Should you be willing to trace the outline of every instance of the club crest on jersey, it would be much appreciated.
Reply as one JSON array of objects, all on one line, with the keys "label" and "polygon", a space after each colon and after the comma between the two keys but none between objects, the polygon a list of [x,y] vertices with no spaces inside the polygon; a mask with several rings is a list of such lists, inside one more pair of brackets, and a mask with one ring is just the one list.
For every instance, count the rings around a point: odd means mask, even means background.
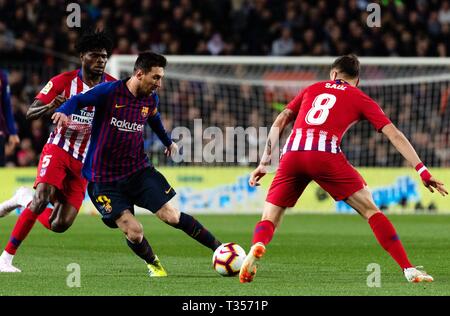
[{"label": "club crest on jersey", "polygon": [[39,92],[45,95],[47,95],[49,91],[50,91],[53,86],[53,85],[52,81],[50,81],[42,88],[43,89]]},{"label": "club crest on jersey", "polygon": [[149,112],[149,107],[143,107],[141,111],[141,113],[142,117],[146,118],[148,116]]},{"label": "club crest on jersey", "polygon": [[101,195],[97,197],[96,200],[97,203],[101,204],[101,208],[107,213],[110,213],[112,210],[111,201],[108,197],[104,195]]}]

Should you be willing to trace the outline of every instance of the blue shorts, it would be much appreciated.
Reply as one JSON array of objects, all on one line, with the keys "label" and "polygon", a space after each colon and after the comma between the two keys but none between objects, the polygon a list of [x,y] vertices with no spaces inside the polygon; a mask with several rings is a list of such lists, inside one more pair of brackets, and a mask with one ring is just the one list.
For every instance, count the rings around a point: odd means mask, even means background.
[{"label": "blue shorts", "polygon": [[138,171],[130,176],[124,179],[115,182],[101,183],[90,182],[88,185],[88,193],[92,202],[102,216],[102,220],[108,227],[117,228],[116,219],[119,218],[124,210],[130,210],[134,215],[134,205],[144,208],[154,213],[170,200],[176,193],[167,181],[164,176],[153,167],[149,167]]}]

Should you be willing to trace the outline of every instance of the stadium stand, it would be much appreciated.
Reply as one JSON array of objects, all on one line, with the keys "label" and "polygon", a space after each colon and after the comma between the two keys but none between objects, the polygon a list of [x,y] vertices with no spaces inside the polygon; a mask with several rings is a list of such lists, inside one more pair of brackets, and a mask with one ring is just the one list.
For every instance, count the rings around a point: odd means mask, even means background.
[{"label": "stadium stand", "polygon": [[[109,31],[115,42],[114,54],[135,54],[140,51],[149,49],[167,55],[185,55],[334,56],[350,53],[368,56],[448,57],[450,50],[450,1],[429,0],[405,1],[381,1],[383,31],[379,28],[371,28],[366,25],[368,0],[332,1],[221,0],[137,1],[116,0],[112,1],[93,0],[79,2],[82,6],[82,25],[92,25]],[[12,1],[0,0],[0,68],[8,70],[14,114],[22,142],[18,149],[6,148],[8,166],[35,166],[50,129],[49,120],[26,121],[25,114],[32,99],[52,75],[73,67],[77,61],[74,45],[79,35],[78,30],[66,27],[66,7],[56,0],[36,1]],[[414,144],[423,143],[427,157],[435,157],[428,162],[432,166],[450,166],[450,158],[441,159],[429,140],[418,137]],[[398,124],[406,131],[415,114],[414,109],[400,114]],[[271,116],[257,115],[260,104],[249,119],[260,121],[265,126],[271,121]],[[434,137],[448,148],[448,131]],[[360,165],[392,165],[392,163],[358,160]],[[245,127],[246,122],[239,122],[245,118],[231,117],[225,125],[236,121]],[[179,123],[174,114],[167,126],[175,126]],[[193,107],[189,115],[193,117],[200,114]],[[244,98],[235,106],[247,106]],[[359,152],[349,152],[349,159],[361,159],[352,157]],[[357,137],[351,140],[356,146],[360,141]],[[401,102],[410,102],[407,95]],[[217,115],[217,119],[227,119]],[[380,153],[387,149],[380,148]]]}]

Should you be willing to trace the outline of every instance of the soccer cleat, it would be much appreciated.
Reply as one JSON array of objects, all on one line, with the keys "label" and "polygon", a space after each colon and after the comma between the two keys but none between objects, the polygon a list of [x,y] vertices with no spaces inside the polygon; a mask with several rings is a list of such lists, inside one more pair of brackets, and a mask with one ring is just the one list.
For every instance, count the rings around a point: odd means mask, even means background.
[{"label": "soccer cleat", "polygon": [[413,267],[404,269],[404,274],[407,280],[412,283],[427,282],[433,282],[433,277],[429,275],[424,271],[419,269],[424,268],[420,266],[417,267]]},{"label": "soccer cleat", "polygon": [[242,265],[240,272],[239,277],[241,283],[245,283],[252,282],[255,275],[257,271],[258,266],[258,262],[262,257],[265,253],[265,246],[262,242],[258,242],[252,246]]},{"label": "soccer cleat", "polygon": [[150,277],[166,277],[167,275],[167,273],[161,264],[161,263],[158,257],[155,254],[155,258],[152,264],[147,264],[147,266],[149,270],[148,272]]},{"label": "soccer cleat", "polygon": [[2,217],[6,216],[11,212],[17,208],[20,207],[25,207],[32,201],[33,197],[33,190],[29,188],[25,187],[20,187],[11,198],[1,203],[0,204],[0,217]]},{"label": "soccer cleat", "polygon": [[7,273],[14,273],[21,272],[21,270],[13,266],[12,264],[1,258],[0,259],[0,272]]}]

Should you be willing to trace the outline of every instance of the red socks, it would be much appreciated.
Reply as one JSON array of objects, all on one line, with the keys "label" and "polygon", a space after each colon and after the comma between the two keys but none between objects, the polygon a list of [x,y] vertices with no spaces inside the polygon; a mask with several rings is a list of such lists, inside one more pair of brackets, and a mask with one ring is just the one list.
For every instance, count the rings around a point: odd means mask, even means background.
[{"label": "red socks", "polygon": [[38,221],[46,228],[50,230],[51,230],[50,216],[52,215],[53,209],[47,207],[37,218]]},{"label": "red socks", "polygon": [[[402,245],[394,227],[387,217],[383,213],[379,212],[369,218],[368,222],[381,246],[386,250],[399,265],[403,269],[412,267],[412,266]],[[270,242],[274,234],[274,224],[268,220],[264,220],[257,223],[254,232],[252,244],[259,242],[262,242],[265,246]]]},{"label": "red socks", "polygon": [[377,239],[380,244],[392,257],[399,265],[403,269],[412,267],[412,266],[402,245],[394,227],[387,217],[383,213],[379,212],[369,218],[368,222],[372,229]]},{"label": "red socks", "polygon": [[10,238],[5,249],[9,254],[14,255],[19,247],[21,243],[27,236],[33,227],[36,220],[39,220],[43,226],[50,230],[51,230],[51,225],[49,219],[52,213],[53,209],[51,208],[46,208],[39,216],[31,211],[29,207],[28,207],[23,210],[18,219],[14,227]]},{"label": "red socks", "polygon": [[252,244],[254,244],[258,242],[262,242],[265,246],[266,245],[271,241],[274,234],[275,227],[273,223],[268,220],[264,220],[257,223],[254,232]]},{"label": "red socks", "polygon": [[28,234],[31,230],[37,218],[37,214],[33,213],[27,206],[20,215],[15,225],[10,238],[5,249],[9,254],[14,255],[16,252],[22,241],[26,238]]}]

